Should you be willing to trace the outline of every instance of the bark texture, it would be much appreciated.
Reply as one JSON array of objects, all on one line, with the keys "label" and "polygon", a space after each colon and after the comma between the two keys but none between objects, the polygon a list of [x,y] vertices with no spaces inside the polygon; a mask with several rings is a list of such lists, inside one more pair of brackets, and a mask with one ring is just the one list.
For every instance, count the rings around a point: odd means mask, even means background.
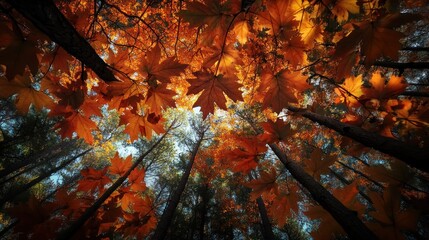
[{"label": "bark texture", "polygon": [[112,71],[96,52],[90,44],[78,33],[74,27],[58,9],[52,0],[6,0],[11,5],[42,32],[46,34],[49,38],[58,44],[70,54],[90,68],[103,80],[107,82],[119,81],[114,75]]},{"label": "bark texture", "polygon": [[173,219],[174,213],[180,201],[181,196],[184,190],[190,174],[193,164],[199,148],[204,137],[204,132],[199,135],[199,138],[192,151],[191,156],[189,162],[186,167],[184,174],[183,174],[177,187],[173,192],[169,201],[168,202],[166,207],[164,211],[152,237],[150,238],[153,240],[163,240],[166,236],[171,223]]},{"label": "bark texture", "polygon": [[377,238],[372,232],[358,217],[356,212],[351,210],[346,207],[327,190],[310,176],[310,175],[306,173],[302,167],[295,162],[287,158],[286,154],[275,144],[269,144],[270,147],[289,172],[303,187],[309,191],[313,199],[329,212],[334,219],[339,223],[351,239],[357,239],[355,240],[363,239],[368,240]]},{"label": "bark texture", "polygon": [[302,116],[327,127],[335,131],[344,136],[349,137],[358,142],[368,147],[370,147],[387,154],[397,158],[410,166],[425,172],[429,172],[429,164],[427,164],[429,157],[429,149],[424,149],[416,147],[392,138],[385,137],[373,132],[370,132],[359,127],[343,123],[337,120],[298,108],[292,107],[288,107],[287,109],[293,112],[299,113]]}]

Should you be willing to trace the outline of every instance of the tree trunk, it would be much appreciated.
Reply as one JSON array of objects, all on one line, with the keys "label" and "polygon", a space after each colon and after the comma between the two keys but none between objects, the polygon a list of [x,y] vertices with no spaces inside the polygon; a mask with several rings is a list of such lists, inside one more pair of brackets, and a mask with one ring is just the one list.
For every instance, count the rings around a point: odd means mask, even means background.
[{"label": "tree trunk", "polygon": [[198,235],[198,239],[203,240],[204,238],[205,221],[207,212],[207,207],[209,199],[209,188],[208,184],[204,184],[200,194],[201,198],[201,202],[199,207],[199,211],[198,218],[199,216]]},{"label": "tree trunk", "polygon": [[107,82],[118,81],[109,67],[95,51],[92,47],[76,30],[55,5],[52,0],[34,0],[30,1],[24,0],[6,0],[11,5],[41,31],[67,51],[70,54],[89,67],[103,80]]},{"label": "tree trunk", "polygon": [[92,150],[92,148],[90,148],[79,154],[67,160],[58,166],[42,174],[38,177],[23,185],[15,189],[13,189],[7,193],[1,198],[0,199],[0,206],[2,206],[8,201],[12,200],[17,196],[22,193],[26,191],[46,178],[51,176],[54,173],[60,170],[68,165],[80,157]]},{"label": "tree trunk", "polygon": [[71,140],[73,141],[63,141],[51,147],[48,147],[38,154],[30,156],[28,156],[24,159],[12,165],[7,166],[5,169],[0,170],[0,179],[7,176],[12,173],[16,171],[29,165],[34,164],[34,165],[28,168],[1,182],[0,185],[5,183],[18,176],[24,173],[53,159],[60,158],[58,157],[66,151],[63,150],[72,146],[77,141]]},{"label": "tree trunk", "polygon": [[352,211],[347,208],[328,191],[308,174],[304,170],[300,165],[289,159],[287,157],[283,151],[279,149],[277,145],[273,144],[269,144],[270,147],[289,172],[301,185],[309,191],[313,199],[332,215],[332,216],[342,227],[351,239],[357,239],[355,240],[363,239],[368,240],[377,238],[365,225],[358,217],[356,212]]},{"label": "tree trunk", "polygon": [[380,135],[363,129],[359,127],[343,123],[337,120],[298,108],[292,107],[288,107],[287,109],[313,121],[325,126],[336,131],[342,135],[353,139],[368,147],[370,147],[397,158],[401,160],[407,164],[420,170],[429,173],[429,164],[426,163],[429,155],[429,149],[422,149],[394,139],[386,137]]},{"label": "tree trunk", "polygon": [[111,185],[90,207],[86,209],[84,213],[75,221],[71,223],[68,227],[60,232],[57,239],[70,239],[101,206],[106,199],[117,189],[121,186],[123,182],[127,179],[130,174],[143,160],[165,137],[169,132],[176,121],[173,122],[169,127],[164,135],[150,148],[136,160],[127,172],[126,172]]},{"label": "tree trunk", "polygon": [[184,174],[183,174],[177,187],[173,192],[162,215],[160,220],[151,239],[156,240],[161,240],[165,239],[168,229],[172,221],[175,210],[180,201],[181,196],[184,190],[190,174],[196,155],[199,149],[200,145],[203,140],[205,131],[199,135],[199,138],[192,151],[191,156],[189,162],[186,167]]},{"label": "tree trunk", "polygon": [[261,219],[261,226],[263,238],[266,240],[270,240],[275,239],[275,238],[274,234],[272,230],[272,226],[270,222],[264,202],[262,198],[263,197],[258,197],[256,200]]}]

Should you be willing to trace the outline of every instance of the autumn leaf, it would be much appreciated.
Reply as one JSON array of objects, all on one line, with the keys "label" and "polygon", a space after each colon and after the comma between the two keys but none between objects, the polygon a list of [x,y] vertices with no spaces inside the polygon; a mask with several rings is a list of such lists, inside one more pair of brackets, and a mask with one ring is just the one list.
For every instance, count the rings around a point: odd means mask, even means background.
[{"label": "autumn leaf", "polygon": [[288,217],[290,217],[293,212],[298,213],[298,203],[300,199],[299,196],[299,187],[295,184],[288,184],[287,192],[281,192],[274,198],[272,203],[268,210],[269,215],[270,215],[278,226],[282,227],[286,224]]},{"label": "autumn leaf", "polygon": [[55,125],[55,128],[59,128],[60,130],[59,132],[62,137],[65,138],[67,137],[71,139],[73,137],[73,133],[76,133],[79,138],[83,138],[87,143],[91,144],[95,141],[91,132],[98,129],[96,124],[90,118],[83,115],[77,111],[72,111],[66,118]]},{"label": "autumn leaf", "polygon": [[39,61],[37,56],[40,52],[36,46],[36,43],[28,40],[23,40],[16,37],[8,46],[0,51],[0,64],[5,65],[6,67],[6,78],[10,80],[14,79],[15,75],[24,75],[27,65],[30,71],[34,75],[37,73],[39,65]]},{"label": "autumn leaf", "polygon": [[278,113],[290,103],[298,103],[301,93],[310,87],[307,83],[305,77],[299,72],[290,72],[287,70],[283,70],[275,74],[269,70],[264,70],[261,77],[261,84],[258,89],[259,92],[264,95],[263,104],[263,108],[271,107],[273,111]]},{"label": "autumn leaf", "polygon": [[242,21],[236,22],[232,31],[236,34],[236,37],[238,41],[240,44],[244,44],[246,43],[248,39],[249,29],[249,25],[247,21],[248,20],[244,20]]},{"label": "autumn leaf", "polygon": [[355,14],[359,13],[359,7],[357,4],[357,0],[339,0],[335,1],[335,4],[331,11],[337,17],[337,21],[340,22],[342,22],[348,20],[349,14],[349,12]]},{"label": "autumn leaf", "polygon": [[23,114],[27,114],[29,110],[30,105],[33,105],[36,110],[40,111],[44,107],[48,108],[52,106],[53,102],[51,98],[44,93],[35,89],[32,85],[32,78],[27,71],[23,76],[19,75],[15,76],[12,81],[8,81],[5,77],[0,77],[0,86],[1,90],[0,93],[0,97],[5,99],[13,95],[17,94],[15,102],[16,107],[19,113]]},{"label": "autumn leaf", "polygon": [[283,39],[287,39],[291,36],[295,35],[296,33],[294,29],[297,29],[299,22],[295,20],[295,16],[294,16],[296,9],[292,7],[292,0],[276,0],[274,1],[266,1],[266,10],[259,14],[260,26],[261,28],[265,27],[271,30],[268,32],[273,35],[278,35]]},{"label": "autumn leaf", "polygon": [[226,75],[230,76],[234,74],[235,70],[235,65],[242,63],[239,56],[239,52],[235,48],[233,44],[231,44],[224,46],[220,44],[216,44],[209,49],[210,55],[209,57],[206,57],[203,63],[203,68],[209,68],[215,66],[218,71],[216,72]]},{"label": "autumn leaf", "polygon": [[362,79],[362,75],[355,76],[357,77],[351,76],[347,78],[346,78],[344,82],[341,86],[342,87],[335,88],[335,93],[339,96],[336,98],[336,102],[345,102],[348,106],[352,107],[356,107],[360,106],[360,103],[358,99],[363,95],[362,85],[363,83]]},{"label": "autumn leaf", "polygon": [[254,200],[263,194],[263,193],[272,191],[277,192],[277,182],[276,184],[277,174],[275,168],[270,168],[269,171],[259,171],[260,178],[254,179],[249,182],[244,184],[245,186],[250,188],[252,189],[251,198],[253,200]]},{"label": "autumn leaf", "polygon": [[229,160],[234,162],[234,166],[233,171],[247,173],[256,167],[259,160],[260,154],[266,152],[267,148],[264,143],[262,143],[255,137],[236,137],[235,141],[236,145],[236,148],[228,151],[224,152],[224,156]]},{"label": "autumn leaf", "polygon": [[401,93],[406,89],[407,85],[403,77],[399,76],[392,75],[386,84],[384,79],[378,71],[372,74],[370,81],[371,87],[369,88],[363,88],[364,96],[361,98],[366,99],[378,99],[380,100],[387,99],[393,96],[397,95]]},{"label": "autumn leaf", "polygon": [[398,52],[402,45],[399,40],[406,35],[393,29],[410,22],[421,19],[419,15],[404,13],[395,13],[393,14],[388,14],[381,16],[374,22],[365,21],[360,23],[355,24],[355,29],[347,36],[339,41],[337,44],[336,52],[333,57],[335,59],[339,59],[343,58],[353,51],[357,46],[361,46],[361,54],[366,57],[363,62],[366,68],[370,67],[379,57],[388,57],[393,60],[398,60]]},{"label": "autumn leaf", "polygon": [[110,178],[106,176],[107,168],[107,167],[99,171],[93,168],[91,168],[85,169],[81,171],[81,176],[82,174],[83,179],[79,180],[77,190],[80,191],[85,192],[89,192],[93,193],[98,189],[99,193],[102,193],[107,184],[111,182]]},{"label": "autumn leaf", "polygon": [[149,107],[149,112],[154,113],[159,116],[164,108],[165,109],[168,107],[174,107],[176,106],[175,102],[173,98],[176,94],[176,92],[172,90],[170,90],[166,88],[166,84],[160,84],[155,87],[151,87],[149,88],[145,102],[145,105]]},{"label": "autumn leaf", "polygon": [[417,227],[417,222],[419,215],[417,211],[409,208],[404,210],[401,206],[401,195],[397,186],[390,185],[387,189],[384,190],[382,195],[373,191],[369,195],[373,203],[373,207],[377,210],[369,213],[378,223],[371,223],[369,226],[377,235],[381,239],[406,239],[402,232],[403,230],[408,231],[415,231]]},{"label": "autumn leaf", "polygon": [[216,36],[223,36],[224,32],[228,29],[228,25],[232,19],[232,16],[234,9],[229,6],[221,1],[204,0],[203,2],[199,2],[195,1],[191,2],[187,2],[185,10],[181,10],[178,14],[184,21],[189,23],[190,27],[196,28],[197,27],[205,27],[204,33],[208,33],[204,37],[203,42],[211,43],[215,40]]},{"label": "autumn leaf", "polygon": [[146,53],[146,57],[141,60],[140,68],[143,76],[147,76],[147,82],[159,80],[162,83],[169,83],[171,82],[170,78],[173,76],[178,76],[185,71],[185,68],[189,65],[180,63],[172,57],[167,58],[161,61],[161,50],[158,43],[151,50]]},{"label": "autumn leaf", "polygon": [[130,185],[130,190],[136,192],[141,192],[145,190],[146,189],[146,185],[144,180],[145,176],[145,172],[143,169],[139,169],[137,168],[132,171],[131,172],[128,178]]},{"label": "autumn leaf", "polygon": [[130,155],[125,159],[119,157],[119,155],[117,151],[115,155],[111,160],[111,165],[109,168],[109,172],[115,174],[119,175],[121,176],[131,168],[132,162],[132,156]]},{"label": "autumn leaf", "polygon": [[295,134],[297,132],[294,130],[292,130],[290,124],[286,124],[283,120],[277,118],[276,122],[272,122],[270,119],[268,122],[262,123],[261,124],[264,130],[264,133],[257,137],[263,142],[270,143],[275,142],[284,141],[289,137]]},{"label": "autumn leaf", "polygon": [[157,135],[164,132],[163,124],[164,120],[160,116],[153,113],[147,114],[143,116],[139,115],[140,114],[135,114],[130,111],[125,111],[120,117],[120,125],[126,125],[124,132],[128,133],[130,137],[130,142],[137,140],[139,135],[146,137],[147,139],[151,139],[153,130]]},{"label": "autumn leaf", "polygon": [[214,103],[216,103],[219,108],[223,109],[227,109],[226,104],[226,99],[224,94],[234,101],[242,101],[243,99],[240,90],[241,84],[238,83],[238,79],[236,77],[220,75],[215,76],[211,73],[204,71],[200,71],[193,74],[198,78],[196,79],[186,79],[191,85],[188,89],[187,95],[193,94],[197,94],[202,92],[195,103],[193,107],[200,106],[203,113],[203,117],[206,118],[208,114],[214,112]]},{"label": "autumn leaf", "polygon": [[315,148],[311,154],[310,157],[305,159],[304,162],[305,166],[305,170],[309,172],[316,180],[320,180],[320,175],[323,174],[329,173],[329,166],[333,164],[336,160],[336,156],[330,156],[324,155],[322,150],[319,148]]}]

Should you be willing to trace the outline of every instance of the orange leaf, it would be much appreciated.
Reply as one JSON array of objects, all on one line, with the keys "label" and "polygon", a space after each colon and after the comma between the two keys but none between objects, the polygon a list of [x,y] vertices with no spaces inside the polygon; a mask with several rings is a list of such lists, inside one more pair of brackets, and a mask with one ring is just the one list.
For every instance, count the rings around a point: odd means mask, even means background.
[{"label": "orange leaf", "polygon": [[131,155],[126,158],[127,159],[120,158],[118,153],[117,151],[115,155],[111,160],[111,166],[109,167],[109,171],[114,174],[122,175],[127,171],[129,170],[132,164],[132,157]]},{"label": "orange leaf", "polygon": [[362,75],[358,75],[357,77],[351,76],[345,79],[344,83],[342,84],[342,88],[335,88],[335,92],[339,97],[336,98],[336,102],[345,102],[348,106],[352,107],[356,107],[360,106],[360,104],[358,100],[363,94],[362,86],[363,82],[362,79]]},{"label": "orange leaf", "polygon": [[186,79],[191,85],[188,89],[187,95],[193,94],[197,94],[202,91],[202,93],[194,104],[194,107],[200,106],[203,113],[203,117],[206,118],[207,115],[214,112],[214,103],[216,103],[219,108],[223,109],[227,109],[226,104],[226,99],[224,95],[225,94],[233,101],[243,100],[241,93],[239,89],[242,85],[237,82],[239,80],[235,77],[227,77],[220,75],[215,76],[208,72],[202,71],[193,73],[198,79]]},{"label": "orange leaf", "polygon": [[145,171],[142,169],[134,169],[130,174],[128,178],[131,185],[130,184],[130,189],[131,191],[140,192],[144,191],[146,189],[145,180],[144,182],[145,175]]},{"label": "orange leaf", "polygon": [[261,171],[259,172],[260,176],[258,179],[254,179],[249,182],[250,183],[245,183],[244,185],[250,188],[252,188],[251,199],[254,200],[260,196],[265,192],[269,192],[272,191],[277,192],[277,182],[276,184],[277,174],[275,168],[270,168],[269,172],[265,171]]},{"label": "orange leaf", "polygon": [[104,190],[105,186],[112,181],[106,176],[107,168],[107,167],[101,170],[97,170],[92,168],[85,169],[81,171],[81,175],[84,177],[78,183],[78,191],[87,192],[94,192],[98,189],[100,193],[104,192]]},{"label": "orange leaf", "polygon": [[78,111],[73,111],[70,116],[55,125],[56,128],[60,128],[59,132],[63,138],[67,137],[72,138],[75,131],[78,137],[84,139],[87,143],[92,144],[94,140],[92,133],[92,131],[97,129],[96,124],[88,117],[81,115]]},{"label": "orange leaf", "polygon": [[282,111],[283,108],[287,106],[289,102],[297,103],[299,98],[300,93],[301,93],[310,87],[307,83],[305,77],[299,72],[290,72],[286,70],[282,70],[276,74],[269,70],[264,70],[261,77],[261,84],[258,90],[262,94],[264,95],[263,108],[271,107],[273,111],[278,113]]},{"label": "orange leaf", "polygon": [[16,103],[15,101],[16,107],[19,113],[24,114],[28,113],[30,105],[34,106],[36,110],[40,111],[44,107],[48,108],[52,106],[53,102],[51,98],[44,93],[40,91],[35,90],[32,86],[32,79],[29,73],[27,72],[22,76],[17,74],[14,79],[10,81],[3,77],[0,77],[0,89],[1,87],[0,96],[2,98],[7,98],[17,93]]}]

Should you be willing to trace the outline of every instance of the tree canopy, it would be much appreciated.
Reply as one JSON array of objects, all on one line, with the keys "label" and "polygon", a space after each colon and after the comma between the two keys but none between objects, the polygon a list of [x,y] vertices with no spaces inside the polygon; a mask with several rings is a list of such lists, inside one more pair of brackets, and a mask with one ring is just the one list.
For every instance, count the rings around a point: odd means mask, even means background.
[{"label": "tree canopy", "polygon": [[[148,0],[142,1],[106,0],[0,0],[0,148],[1,209],[0,222],[2,234],[37,239],[100,238],[203,239],[209,235],[217,239],[306,237],[307,231],[316,239],[347,238],[354,239],[428,239],[429,173],[429,14],[428,1],[367,0]],[[46,188],[38,195],[27,193],[37,185]],[[25,128],[32,121],[40,127]],[[132,149],[134,155],[125,156],[126,149]]]}]

